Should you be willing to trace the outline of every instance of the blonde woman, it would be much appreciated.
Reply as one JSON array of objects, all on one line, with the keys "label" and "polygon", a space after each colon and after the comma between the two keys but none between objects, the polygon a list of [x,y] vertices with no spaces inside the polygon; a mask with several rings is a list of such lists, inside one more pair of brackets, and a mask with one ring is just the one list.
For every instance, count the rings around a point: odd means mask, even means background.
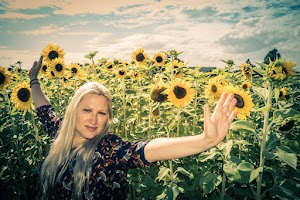
[{"label": "blonde woman", "polygon": [[104,86],[95,82],[89,82],[83,85],[76,91],[67,108],[63,119],[57,116],[53,108],[41,89],[37,76],[40,70],[43,58],[41,57],[39,61],[35,61],[29,73],[34,105],[38,115],[44,127],[47,131],[54,139],[49,152],[42,164],[40,176],[42,192],[41,199],[125,199],[127,182],[126,179],[128,168],[152,166],[157,161],[173,159],[185,157],[205,151],[218,144],[223,140],[227,133],[231,123],[238,113],[233,112],[236,102],[233,94],[229,94],[224,93],[217,104],[212,117],[210,114],[210,109],[206,104],[204,107],[204,131],[202,134],[177,138],[158,138],[148,141],[139,141],[131,142],[122,140],[120,137],[109,132],[109,127],[112,120],[112,104],[109,90]]}]

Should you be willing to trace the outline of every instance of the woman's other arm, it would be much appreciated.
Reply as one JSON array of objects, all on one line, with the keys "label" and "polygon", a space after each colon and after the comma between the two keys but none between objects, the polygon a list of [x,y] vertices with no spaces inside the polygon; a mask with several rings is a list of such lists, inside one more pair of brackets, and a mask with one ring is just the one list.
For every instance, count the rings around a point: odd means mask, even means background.
[{"label": "woman's other arm", "polygon": [[238,112],[232,112],[237,102],[233,94],[227,95],[229,94],[224,93],[218,102],[216,107],[214,111],[213,117],[210,116],[210,110],[207,104],[204,107],[204,132],[200,135],[180,137],[176,138],[157,138],[150,141],[145,147],[145,157],[147,161],[152,162],[160,160],[166,160],[180,158],[196,154],[207,150],[219,144],[225,137],[228,132],[231,123],[236,116]]},{"label": "woman's other arm", "polygon": [[32,93],[33,101],[35,108],[38,108],[44,105],[50,105],[50,103],[49,101],[43,92],[38,81],[37,77],[41,67],[43,58],[42,55],[39,60],[34,62],[32,67],[29,72],[30,82],[34,84],[31,84],[31,89]]}]

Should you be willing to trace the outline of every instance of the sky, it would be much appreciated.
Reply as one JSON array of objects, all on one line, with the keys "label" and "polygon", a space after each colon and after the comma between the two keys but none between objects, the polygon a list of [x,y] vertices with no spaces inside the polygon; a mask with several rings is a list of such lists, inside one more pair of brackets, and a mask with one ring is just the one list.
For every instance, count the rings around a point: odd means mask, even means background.
[{"label": "sky", "polygon": [[176,50],[183,53],[178,56],[188,66],[224,67],[225,63],[220,60],[232,59],[237,67],[249,59],[254,64],[263,62],[264,58],[270,50],[276,48],[285,60],[297,62],[296,70],[300,72],[300,0],[181,0],[101,0],[0,0],[0,66],[8,67],[22,61],[22,68],[29,69],[34,61],[38,59],[44,47],[50,42],[59,45],[65,52],[65,63],[69,64],[73,62],[80,63],[90,62],[84,56],[94,51],[98,51],[95,60],[103,58],[130,61],[131,53],[142,46],[151,58],[158,51]]}]

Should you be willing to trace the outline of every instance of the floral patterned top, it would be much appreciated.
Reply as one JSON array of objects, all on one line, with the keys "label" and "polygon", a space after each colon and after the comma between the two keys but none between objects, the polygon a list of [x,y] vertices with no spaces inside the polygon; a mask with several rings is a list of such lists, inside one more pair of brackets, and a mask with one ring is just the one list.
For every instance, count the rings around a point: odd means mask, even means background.
[{"label": "floral patterned top", "polygon": [[[128,168],[145,167],[156,163],[150,163],[145,159],[144,152],[144,148],[148,141],[142,141],[132,142],[124,141],[116,135],[110,133],[103,138],[98,145],[95,151],[93,159],[92,171],[89,183],[89,188],[88,192],[84,192],[83,199],[126,199],[126,189],[128,185],[126,180]],[[60,128],[62,120],[56,113],[54,109],[50,104],[37,108],[37,114],[45,129],[51,137],[55,137],[58,129]],[[52,199],[71,199],[73,183],[72,171],[75,163],[72,163],[64,173],[61,183],[56,186],[56,190],[53,192]]]}]

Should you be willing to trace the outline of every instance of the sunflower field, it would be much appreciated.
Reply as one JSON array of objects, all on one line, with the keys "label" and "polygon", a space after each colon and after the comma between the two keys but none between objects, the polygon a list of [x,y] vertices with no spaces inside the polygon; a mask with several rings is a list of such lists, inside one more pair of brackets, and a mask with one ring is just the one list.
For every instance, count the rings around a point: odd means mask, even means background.
[{"label": "sunflower field", "polygon": [[[201,134],[203,130],[203,106],[208,103],[213,108],[223,92],[233,93],[238,102],[235,108],[239,114],[232,124],[226,139],[217,146],[203,153],[183,158],[160,162],[151,168],[131,169],[128,176],[129,187],[127,194],[128,199],[254,199],[300,199],[300,175],[298,159],[300,155],[300,74],[295,70],[296,62],[284,60],[277,51],[270,51],[262,62],[252,63],[248,60],[238,65],[232,60],[223,61],[225,67],[206,72],[200,67],[187,67],[185,62],[179,58],[181,53],[175,50],[159,52],[150,57],[143,47],[132,52],[129,62],[118,59],[97,58],[98,52],[93,52],[85,56],[89,62],[85,63],[64,63],[65,51],[56,44],[49,44],[40,52],[44,59],[38,78],[42,88],[57,112],[62,117],[70,99],[78,87],[88,81],[96,81],[108,87],[112,94],[114,115],[111,131],[126,140],[152,139],[159,137],[176,137]],[[0,67],[0,119],[1,199],[34,199],[40,166],[49,148],[51,141],[38,119],[33,106],[28,71],[22,69],[21,62],[8,68]]]}]

